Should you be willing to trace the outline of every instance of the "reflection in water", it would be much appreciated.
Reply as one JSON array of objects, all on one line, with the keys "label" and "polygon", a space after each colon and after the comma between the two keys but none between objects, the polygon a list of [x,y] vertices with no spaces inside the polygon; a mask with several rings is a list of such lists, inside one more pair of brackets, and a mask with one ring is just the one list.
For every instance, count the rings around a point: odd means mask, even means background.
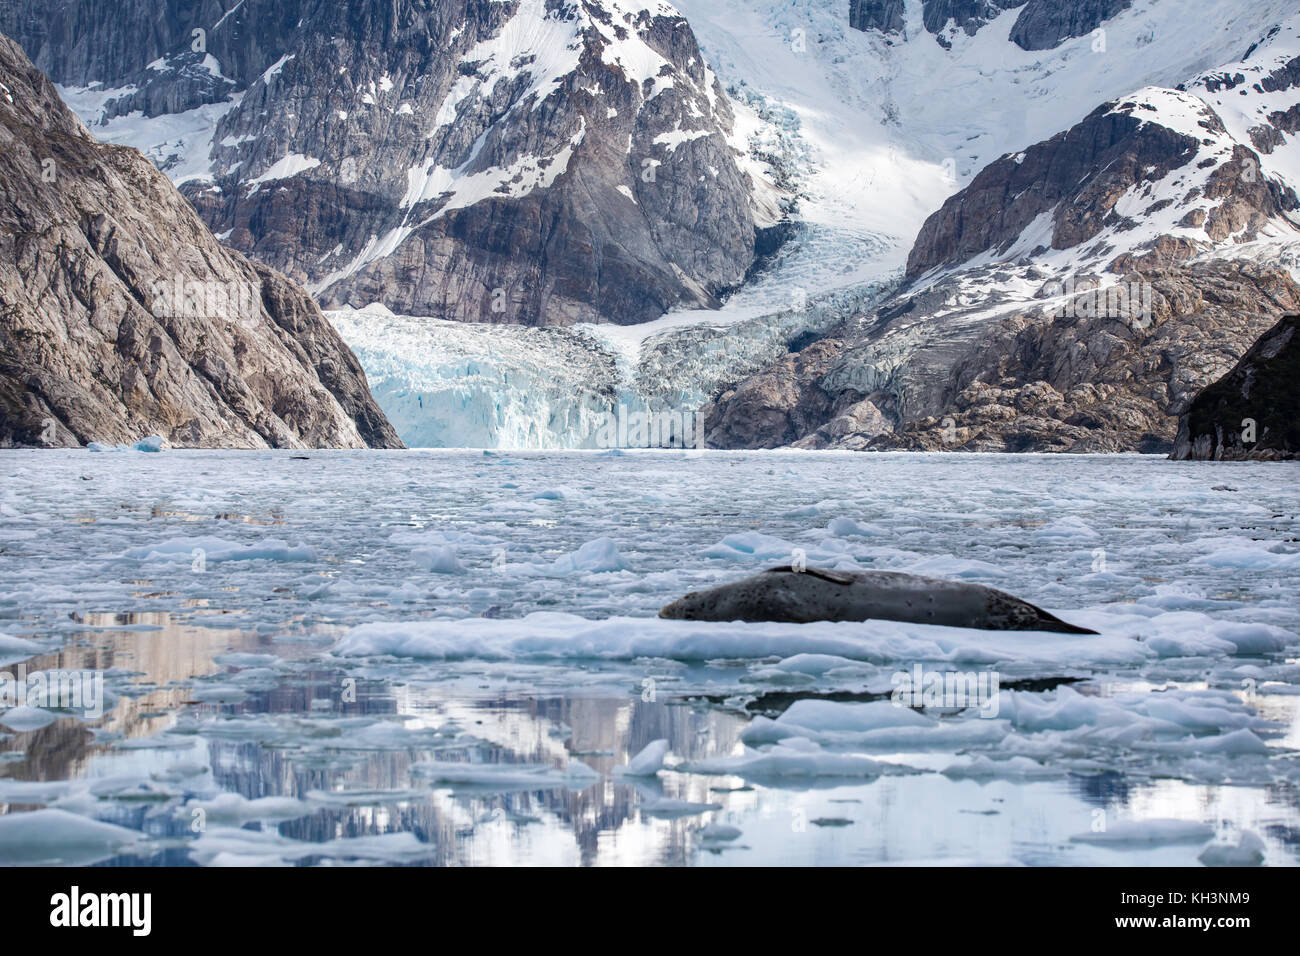
[{"label": "reflection in water", "polygon": [[[120,701],[101,719],[87,724],[70,717],[1,742],[0,782],[91,779],[95,818],[146,832],[153,843],[100,861],[105,865],[182,865],[194,862],[195,816],[184,801],[226,792],[252,800],[269,797],[309,798],[298,816],[280,823],[244,821],[246,831],[273,830],[286,840],[319,843],[406,832],[427,846],[416,862],[428,865],[713,865],[737,863],[854,864],[942,859],[1052,863],[1190,863],[1196,847],[1158,847],[1139,855],[1070,844],[1068,835],[1087,830],[1096,810],[1123,817],[1186,816],[1229,821],[1294,849],[1300,844],[1300,794],[1291,786],[1268,787],[1262,807],[1255,789],[1133,778],[1111,771],[1036,782],[950,780],[934,773],[887,776],[871,781],[824,781],[814,788],[677,772],[633,781],[613,773],[650,742],[665,738],[677,760],[693,760],[736,753],[748,715],[668,695],[645,701],[635,676],[610,677],[628,692],[520,693],[493,687],[491,674],[472,668],[445,683],[362,680],[351,695],[343,673],[314,658],[311,643],[277,643],[267,635],[174,622],[167,614],[94,615],[60,651],[32,659],[29,668],[99,669],[108,673]],[[508,789],[495,784],[431,785],[413,767],[432,759],[563,767],[579,759],[600,776],[589,786]],[[368,717],[413,736],[410,747],[375,734],[361,742],[335,729]],[[736,839],[709,840],[702,831],[713,822],[739,827]],[[656,814],[664,799],[717,807]],[[266,721],[310,721],[310,731],[278,732]],[[307,865],[320,858],[302,854],[288,861]],[[166,744],[136,749],[132,741]],[[10,813],[32,805],[0,805]]]},{"label": "reflection in water", "polygon": [[[1196,865],[1199,843],[1114,847],[1070,840],[1098,824],[1168,818],[1263,836],[1270,864],[1296,864],[1300,831],[1300,697],[1292,693],[1300,668],[1265,637],[1300,630],[1295,574],[1296,486],[1277,468],[1228,462],[1184,466],[1133,457],[815,456],[782,453],[630,456],[337,453],[186,453],[125,456],[11,452],[14,470],[0,494],[0,652],[6,665],[103,672],[111,708],[93,722],[65,714],[36,729],[0,733],[0,864],[26,856],[114,865],[215,863],[598,864],[864,864],[927,861]],[[772,717],[811,692],[848,702],[878,699],[926,642],[887,628],[866,636],[869,654],[791,667],[762,639],[738,649],[737,660],[579,660],[512,618],[547,610],[610,620],[611,641],[637,631],[670,598],[784,559],[795,544],[847,566],[914,569],[1003,586],[1052,609],[1095,609],[1138,623],[1060,662],[1026,645],[997,664],[1039,708],[1068,697],[1079,720],[1042,733],[1022,726],[995,744],[900,742],[873,749],[825,735],[806,753],[888,765],[878,778],[763,779],[675,772],[676,763],[736,755],[759,707]],[[500,619],[483,630],[457,629],[456,643],[487,632],[487,645],[450,660],[331,656],[336,638],[355,626],[376,625],[388,638],[409,623],[467,618]],[[92,845],[61,855],[20,839],[44,820],[89,833]],[[614,772],[656,740],[669,741],[670,767],[657,777],[631,778]],[[957,763],[1025,754],[1033,775],[945,775]],[[631,571],[581,570],[576,555],[606,537]],[[1242,754],[1206,751],[1248,725],[1259,732]],[[1109,573],[1088,573],[1097,544],[1112,558]],[[447,548],[461,573],[434,573]],[[1141,642],[1164,645],[1157,655],[1129,653]],[[505,636],[532,649],[498,653]],[[105,835],[90,820],[131,828]],[[1260,685],[1247,707],[1242,678]],[[930,721],[941,736],[961,721]]]}]

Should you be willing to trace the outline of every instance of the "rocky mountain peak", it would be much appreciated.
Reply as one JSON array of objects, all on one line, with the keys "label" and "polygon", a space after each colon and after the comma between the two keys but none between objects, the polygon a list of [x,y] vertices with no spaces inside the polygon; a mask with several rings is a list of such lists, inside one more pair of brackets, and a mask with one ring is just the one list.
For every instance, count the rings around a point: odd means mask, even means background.
[{"label": "rocky mountain peak", "polygon": [[165,176],[133,149],[98,144],[11,39],[0,35],[0,231],[0,444],[77,445],[93,440],[125,444],[156,433],[172,444],[197,447],[400,447],[400,441],[369,394],[362,368],[305,292],[282,276],[219,244]]},{"label": "rocky mountain peak", "polygon": [[[755,258],[756,227],[771,222],[774,210],[754,200],[757,184],[740,165],[731,110],[687,23],[671,5],[655,0],[510,0],[503,2],[404,0],[386,5],[244,0],[237,4],[199,4],[187,13],[165,6],[142,46],[154,57],[142,64],[88,29],[98,19],[88,14],[59,29],[31,5],[27,43],[70,81],[102,84],[84,95],[105,122],[134,111],[177,134],[155,156],[224,241],[308,285],[326,306],[383,304],[400,313],[476,321],[566,325],[579,321],[643,322],[676,306],[710,307],[741,281]],[[113,6],[83,0],[78,10]]]},{"label": "rocky mountain peak", "polygon": [[1100,107],[1075,126],[1018,154],[1001,157],[979,173],[968,187],[953,196],[924,225],[908,258],[907,275],[912,278],[981,258],[992,261],[1039,257],[1051,250],[1070,250],[1074,270],[1124,273],[1139,265],[1170,265],[1211,249],[1219,242],[1251,242],[1265,232],[1294,231],[1300,226],[1291,215],[1300,205],[1293,188],[1265,174],[1258,153],[1229,133],[1220,117],[1206,102],[1188,92],[1148,87],[1123,99]]}]

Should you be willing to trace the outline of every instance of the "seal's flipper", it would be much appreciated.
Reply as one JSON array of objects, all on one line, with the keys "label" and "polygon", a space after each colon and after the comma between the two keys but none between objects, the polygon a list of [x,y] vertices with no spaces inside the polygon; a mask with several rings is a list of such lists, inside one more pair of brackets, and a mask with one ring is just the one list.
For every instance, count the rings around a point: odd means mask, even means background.
[{"label": "seal's flipper", "polygon": [[1049,622],[1052,626],[1042,629],[1062,633],[1100,635],[1097,631],[1068,623],[1055,616],[1038,608],[1036,608],[1044,621]]},{"label": "seal's flipper", "polygon": [[810,575],[836,584],[847,585],[853,584],[856,578],[851,574],[816,568],[808,568],[798,569],[788,565],[766,569],[765,573],[798,573]]}]

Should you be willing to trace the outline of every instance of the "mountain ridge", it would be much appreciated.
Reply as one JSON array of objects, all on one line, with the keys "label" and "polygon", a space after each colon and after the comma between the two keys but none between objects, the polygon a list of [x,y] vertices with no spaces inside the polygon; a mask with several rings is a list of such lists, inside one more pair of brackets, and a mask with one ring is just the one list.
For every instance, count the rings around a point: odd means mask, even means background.
[{"label": "mountain ridge", "polygon": [[74,446],[89,442],[128,443],[156,433],[172,445],[192,447],[402,447],[399,439],[370,395],[361,366],[306,293],[278,274],[218,244],[167,178],[133,149],[97,143],[14,42],[0,34],[0,267],[0,445]]}]

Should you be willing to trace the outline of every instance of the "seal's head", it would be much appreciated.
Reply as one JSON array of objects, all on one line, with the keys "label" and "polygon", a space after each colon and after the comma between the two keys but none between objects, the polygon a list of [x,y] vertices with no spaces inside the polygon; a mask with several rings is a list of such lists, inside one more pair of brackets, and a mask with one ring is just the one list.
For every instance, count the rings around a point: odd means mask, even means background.
[{"label": "seal's head", "polygon": [[698,620],[702,618],[705,604],[699,592],[688,592],[685,596],[668,604],[661,609],[658,616],[664,619],[691,620]]},{"label": "seal's head", "polygon": [[752,578],[697,592],[689,592],[679,599],[663,607],[659,613],[660,618],[682,620],[718,622],[745,620],[763,620],[754,616],[754,608],[762,605],[761,595],[770,587],[768,581]]}]

